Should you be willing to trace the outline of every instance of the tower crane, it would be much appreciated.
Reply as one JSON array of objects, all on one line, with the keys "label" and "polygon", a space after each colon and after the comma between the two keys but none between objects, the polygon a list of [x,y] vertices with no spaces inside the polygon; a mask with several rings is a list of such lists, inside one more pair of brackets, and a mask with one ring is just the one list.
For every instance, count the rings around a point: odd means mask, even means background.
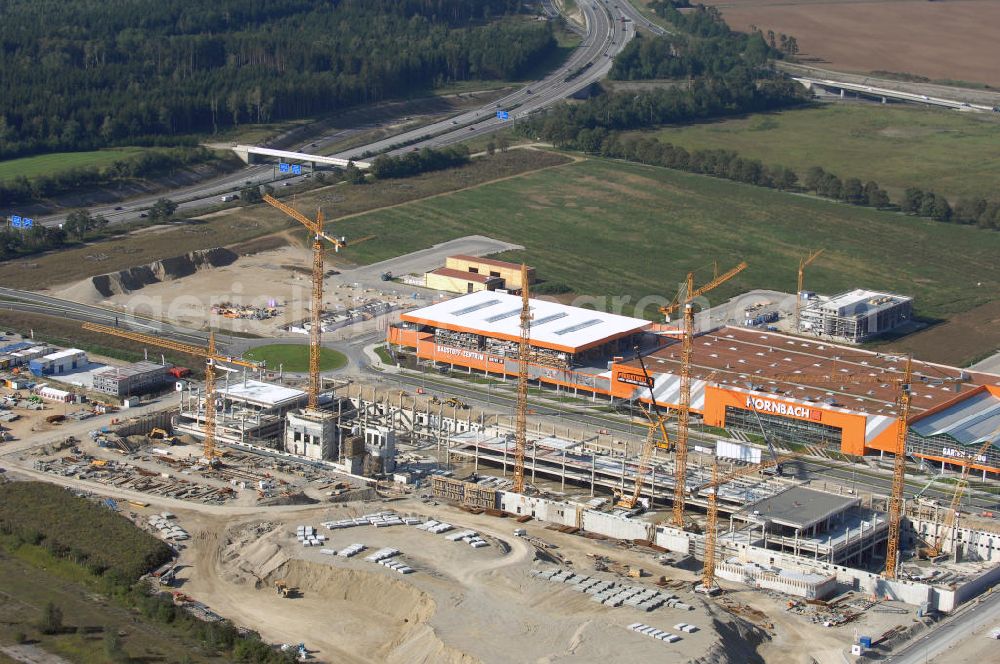
[{"label": "tower crane", "polygon": [[311,300],[308,408],[317,408],[320,386],[320,362],[322,327],[321,318],[323,303],[324,254],[323,239],[332,244],[336,251],[346,246],[346,237],[336,238],[324,233],[324,219],[322,210],[317,210],[316,220],[311,220],[293,208],[266,194],[262,200],[299,222],[309,230],[313,239],[312,289]]},{"label": "tower crane", "polygon": [[675,446],[675,482],[673,506],[673,524],[682,528],[684,524],[685,483],[687,460],[687,448],[690,418],[691,388],[691,359],[693,348],[695,306],[694,299],[728,281],[748,267],[746,261],[740,264],[697,289],[694,288],[694,273],[688,272],[685,291],[678,297],[676,302],[659,310],[665,316],[669,316],[680,308],[684,308],[684,319],[682,339],[682,356],[677,431]]},{"label": "tower crane", "polygon": [[218,455],[215,446],[216,427],[215,422],[215,368],[217,363],[232,365],[260,371],[264,367],[263,363],[250,361],[223,355],[216,352],[214,332],[209,335],[208,346],[204,348],[150,335],[88,322],[81,325],[85,329],[126,339],[143,344],[147,344],[205,359],[206,360],[205,383],[204,457],[208,464],[214,464]]},{"label": "tower crane", "polygon": [[787,374],[769,377],[774,380],[806,384],[850,383],[855,384],[894,384],[896,389],[897,422],[895,443],[893,448],[894,458],[892,483],[889,501],[889,527],[885,570],[883,575],[888,579],[896,579],[905,479],[905,467],[906,445],[911,397],[912,358],[906,355],[903,370],[896,376],[861,374],[831,374],[815,375]]},{"label": "tower crane", "polygon": [[963,461],[963,467],[961,477],[956,484],[950,505],[939,530],[936,535],[933,544],[924,551],[927,556],[932,558],[940,555],[944,541],[956,520],[959,504],[968,486],[968,480],[972,464],[979,457],[985,454],[989,447],[1000,438],[1000,428],[997,428],[987,436],[982,445],[972,457]]},{"label": "tower crane", "polygon": [[801,296],[804,286],[804,272],[805,268],[812,264],[824,251],[824,249],[819,249],[800,259],[797,275],[797,288],[795,298],[795,331],[799,332],[801,308]]},{"label": "tower crane", "polygon": [[[658,430],[664,447],[670,448],[670,440],[665,427],[667,416],[661,412],[655,398],[653,390],[653,381],[649,375],[639,348],[635,347],[635,351],[640,364],[649,393],[652,409],[655,414],[655,418],[651,415],[649,410],[643,408],[643,412],[649,421],[647,436],[641,449],[640,460],[637,468],[632,495],[625,497],[622,491],[616,506],[629,510],[634,509],[638,503],[646,476],[649,472],[653,451],[656,446],[655,435]],[[651,504],[652,502],[652,486],[651,488]]]},{"label": "tower crane", "polygon": [[525,485],[525,470],[524,466],[527,437],[527,402],[528,390],[531,314],[529,296],[528,271],[526,264],[521,264],[522,304],[520,318],[520,332],[518,358],[518,375],[516,413],[515,444],[514,477],[512,490],[516,493],[523,493]]}]

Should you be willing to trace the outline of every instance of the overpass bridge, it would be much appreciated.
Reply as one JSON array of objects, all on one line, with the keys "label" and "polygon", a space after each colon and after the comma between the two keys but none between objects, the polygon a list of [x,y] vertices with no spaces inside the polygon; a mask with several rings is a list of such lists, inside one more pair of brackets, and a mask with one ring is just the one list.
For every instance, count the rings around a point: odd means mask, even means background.
[{"label": "overpass bridge", "polygon": [[[343,168],[353,162],[349,160],[333,157],[296,152],[246,145],[236,145],[231,149],[247,164],[253,163],[255,157],[272,157],[287,162],[293,162],[308,163],[314,170],[317,164]],[[370,162],[360,161],[353,161],[356,167],[363,170],[370,168]]]},{"label": "overpass bridge", "polygon": [[877,99],[884,103],[890,100],[901,102],[916,103],[969,112],[1000,112],[1000,107],[993,107],[982,104],[975,104],[963,101],[919,94],[849,82],[809,77],[795,76],[794,79],[810,91],[817,88],[837,93],[842,97],[847,93]]}]

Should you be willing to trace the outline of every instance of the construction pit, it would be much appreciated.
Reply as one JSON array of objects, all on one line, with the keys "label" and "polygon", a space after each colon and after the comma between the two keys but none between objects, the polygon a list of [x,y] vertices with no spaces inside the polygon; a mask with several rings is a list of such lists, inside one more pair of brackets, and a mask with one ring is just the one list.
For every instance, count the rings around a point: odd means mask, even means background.
[{"label": "construction pit", "polygon": [[[559,532],[541,524],[472,513],[442,503],[411,497],[399,501],[350,503],[339,506],[275,508],[266,514],[237,518],[179,509],[178,521],[193,537],[180,555],[177,582],[184,592],[239,625],[251,626],[273,643],[303,643],[319,662],[587,662],[618,661],[624,656],[651,661],[748,662],[759,661],[838,662],[856,630],[877,637],[912,622],[912,611],[900,606],[897,613],[863,611],[849,624],[825,628],[798,605],[792,609],[786,596],[723,584],[727,591],[723,599],[708,599],[692,591],[700,571],[664,565],[655,550]],[[675,604],[648,611],[629,605],[607,606],[568,584],[537,577],[561,571],[676,598]],[[429,518],[453,526],[449,531],[436,534],[405,523],[384,527],[368,525],[329,529],[321,525],[388,511],[425,523]],[[414,571],[404,574],[365,558],[383,549],[397,550],[395,557]],[[304,546],[296,539],[297,528],[307,524],[325,537],[320,546]],[[488,545],[477,548],[446,536],[473,530]],[[681,638],[671,643],[634,630],[636,622]],[[362,543],[365,549],[350,558],[329,553]],[[295,590],[288,599],[275,591],[276,580]]]}]

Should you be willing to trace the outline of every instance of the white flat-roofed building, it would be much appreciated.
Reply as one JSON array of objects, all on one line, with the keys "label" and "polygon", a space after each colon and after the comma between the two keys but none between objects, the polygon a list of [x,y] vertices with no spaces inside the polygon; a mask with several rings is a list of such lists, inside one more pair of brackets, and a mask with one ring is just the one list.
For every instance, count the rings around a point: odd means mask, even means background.
[{"label": "white flat-roofed building", "polygon": [[800,316],[800,332],[823,338],[852,343],[862,343],[890,331],[911,319],[913,298],[896,294],[860,289],[855,289],[835,296],[813,296],[804,301]]}]

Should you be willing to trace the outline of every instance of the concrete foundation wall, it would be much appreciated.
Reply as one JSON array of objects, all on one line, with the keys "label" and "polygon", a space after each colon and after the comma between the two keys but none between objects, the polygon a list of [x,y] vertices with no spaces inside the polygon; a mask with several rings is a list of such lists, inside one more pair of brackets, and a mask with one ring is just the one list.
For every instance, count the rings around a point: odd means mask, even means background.
[{"label": "concrete foundation wall", "polygon": [[[954,554],[956,540],[959,546],[959,556],[964,559],[984,561],[1000,562],[1000,534],[964,526],[959,522],[957,526],[953,526],[942,540],[941,551]],[[912,548],[923,542],[933,544],[939,532],[943,531],[943,525],[938,519],[925,519],[911,516],[903,520],[903,545]]]},{"label": "concrete foundation wall", "polygon": [[526,496],[511,492],[498,492],[500,496],[499,500],[501,509],[506,512],[519,515],[529,515],[540,520],[566,526],[577,526],[580,507],[571,504],[540,498]]},{"label": "concrete foundation wall", "polygon": [[761,570],[754,570],[738,565],[731,565],[723,563],[717,563],[715,573],[718,577],[739,583],[743,583],[751,587],[774,590],[788,595],[802,597],[808,599],[822,599],[831,595],[835,592],[837,585],[836,577],[831,575],[818,582],[787,578]]},{"label": "concrete foundation wall", "polygon": [[172,428],[172,418],[179,413],[178,409],[171,409],[143,416],[134,420],[130,420],[118,425],[113,428],[113,433],[120,437],[126,437],[132,435],[146,435],[154,428],[160,428],[170,431]]},{"label": "concrete foundation wall", "polygon": [[587,531],[618,539],[632,540],[639,539],[648,540],[652,539],[653,524],[643,521],[601,512],[587,510],[583,514],[583,528]]}]

